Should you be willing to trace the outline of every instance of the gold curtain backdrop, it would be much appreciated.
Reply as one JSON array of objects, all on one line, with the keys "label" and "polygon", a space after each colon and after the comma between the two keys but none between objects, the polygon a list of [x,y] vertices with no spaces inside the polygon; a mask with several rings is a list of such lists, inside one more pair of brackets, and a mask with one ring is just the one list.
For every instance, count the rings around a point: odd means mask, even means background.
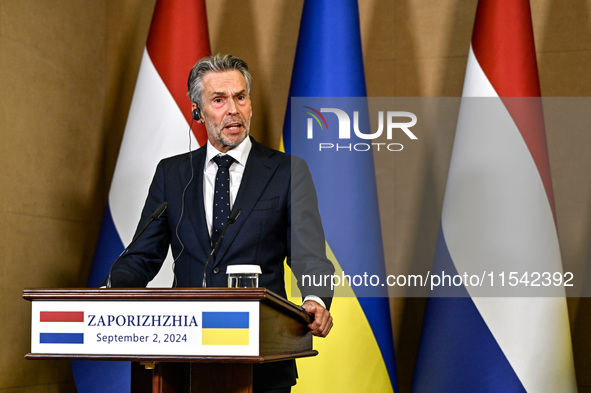
[{"label": "gold curtain backdrop", "polygon": [[[23,287],[84,287],[90,267],[155,1],[151,0],[0,0],[0,349],[0,391],[5,393],[76,392],[68,362],[25,361],[24,356],[30,349],[30,304],[20,297]],[[365,0],[359,2],[367,91],[373,97],[460,97],[477,0]],[[206,0],[212,52],[229,52],[248,61],[253,75],[253,136],[270,147],[279,147],[299,27],[303,0]],[[454,134],[431,132],[412,153],[396,158],[394,167],[375,169],[390,172],[394,178],[393,221],[387,221],[394,240],[386,245],[389,268],[432,261]],[[531,0],[533,22],[542,95],[549,97],[591,97],[591,0]],[[591,263],[591,133],[560,126],[547,132],[560,239],[563,260],[580,264]],[[421,298],[391,298],[391,305],[400,392],[409,392],[420,333],[425,300]],[[568,302],[579,391],[591,393],[591,338],[591,300],[572,298]]]}]

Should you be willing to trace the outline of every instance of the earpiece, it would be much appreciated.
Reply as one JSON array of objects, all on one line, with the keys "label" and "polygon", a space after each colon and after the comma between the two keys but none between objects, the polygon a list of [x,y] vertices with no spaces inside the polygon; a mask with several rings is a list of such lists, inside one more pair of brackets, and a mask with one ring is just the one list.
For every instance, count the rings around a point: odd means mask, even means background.
[{"label": "earpiece", "polygon": [[201,119],[200,109],[198,105],[193,111],[192,114],[193,119],[196,121],[200,121]]}]

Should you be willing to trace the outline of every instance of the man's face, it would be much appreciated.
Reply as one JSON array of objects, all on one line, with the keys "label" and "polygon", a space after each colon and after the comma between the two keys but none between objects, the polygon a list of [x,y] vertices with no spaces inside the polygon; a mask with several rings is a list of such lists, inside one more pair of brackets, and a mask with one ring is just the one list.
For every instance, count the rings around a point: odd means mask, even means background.
[{"label": "man's face", "polygon": [[250,97],[247,90],[245,77],[237,70],[220,72],[208,72],[203,75],[202,80],[204,89],[203,94],[203,108],[201,108],[204,123],[206,127],[210,143],[221,152],[226,152],[239,144],[249,135],[250,123],[252,112]]}]

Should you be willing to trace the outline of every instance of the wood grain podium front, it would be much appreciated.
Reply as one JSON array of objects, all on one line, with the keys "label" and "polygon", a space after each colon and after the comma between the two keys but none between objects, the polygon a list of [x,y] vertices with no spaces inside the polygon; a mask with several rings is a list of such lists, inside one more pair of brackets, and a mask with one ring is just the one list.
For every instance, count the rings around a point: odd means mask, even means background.
[{"label": "wood grain podium front", "polygon": [[25,358],[41,360],[63,359],[78,360],[127,360],[132,362],[132,393],[141,392],[252,392],[252,364],[277,361],[317,355],[312,348],[312,336],[307,327],[312,318],[304,309],[263,288],[184,288],[180,289],[25,289],[22,297],[32,302],[31,351]]}]

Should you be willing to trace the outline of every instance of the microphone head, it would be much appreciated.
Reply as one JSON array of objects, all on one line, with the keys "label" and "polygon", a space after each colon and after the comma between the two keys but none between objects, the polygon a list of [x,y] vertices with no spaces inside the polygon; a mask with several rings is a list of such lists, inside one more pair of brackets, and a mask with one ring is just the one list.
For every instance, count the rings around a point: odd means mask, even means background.
[{"label": "microphone head", "polygon": [[165,201],[153,212],[150,218],[153,219],[158,219],[163,213],[166,209],[168,205],[168,203],[169,202]]},{"label": "microphone head", "polygon": [[234,223],[240,214],[241,212],[241,208],[236,208],[238,209],[234,209],[231,213],[228,220],[230,224],[231,223]]}]

